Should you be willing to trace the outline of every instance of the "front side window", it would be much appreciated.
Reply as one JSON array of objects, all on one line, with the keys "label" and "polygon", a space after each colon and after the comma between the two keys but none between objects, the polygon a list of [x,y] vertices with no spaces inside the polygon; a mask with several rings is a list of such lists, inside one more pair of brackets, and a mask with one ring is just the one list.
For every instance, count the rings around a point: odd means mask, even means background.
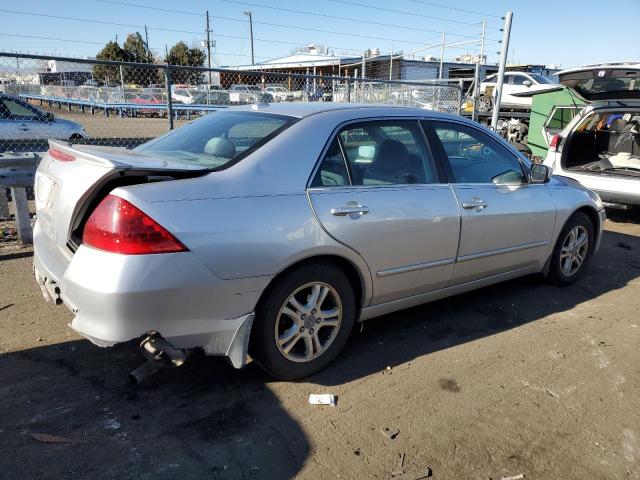
[{"label": "front side window", "polygon": [[408,120],[390,120],[363,122],[345,127],[338,135],[343,147],[350,170],[352,185],[418,184],[433,183],[437,182],[436,176],[431,157],[424,143],[421,129],[417,121]]},{"label": "front side window", "polygon": [[200,166],[214,170],[219,170],[230,166],[254,151],[295,122],[295,118],[281,115],[247,112],[219,111],[204,117],[165,136],[137,147],[136,150],[154,154],[172,160],[170,161]]},{"label": "front side window", "polygon": [[531,80],[527,77],[523,75],[513,75],[511,76],[512,82],[510,82],[514,85],[523,86],[525,81],[530,81],[528,82],[532,83]]},{"label": "front side window", "polygon": [[525,183],[525,178],[519,159],[487,134],[477,129],[460,124],[447,122],[433,122],[431,124],[446,154],[454,176],[454,183],[492,184],[501,185],[515,185]]}]

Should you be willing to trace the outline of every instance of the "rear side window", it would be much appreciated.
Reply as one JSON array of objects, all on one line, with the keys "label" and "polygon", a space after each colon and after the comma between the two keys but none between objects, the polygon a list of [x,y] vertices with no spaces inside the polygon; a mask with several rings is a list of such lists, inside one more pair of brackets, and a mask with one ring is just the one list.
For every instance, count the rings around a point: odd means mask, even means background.
[{"label": "rear side window", "polygon": [[437,182],[432,160],[428,150],[424,143],[421,130],[417,121],[396,120],[363,122],[346,127],[337,135],[342,143],[349,167],[353,185],[417,184],[433,183]]},{"label": "rear side window", "polygon": [[510,185],[525,183],[525,178],[519,158],[488,135],[476,129],[461,124],[445,122],[430,122],[445,152],[454,175],[455,183]]},{"label": "rear side window", "polygon": [[339,143],[337,138],[334,138],[322,161],[311,185],[313,187],[327,187],[344,186],[349,185],[349,176]]}]

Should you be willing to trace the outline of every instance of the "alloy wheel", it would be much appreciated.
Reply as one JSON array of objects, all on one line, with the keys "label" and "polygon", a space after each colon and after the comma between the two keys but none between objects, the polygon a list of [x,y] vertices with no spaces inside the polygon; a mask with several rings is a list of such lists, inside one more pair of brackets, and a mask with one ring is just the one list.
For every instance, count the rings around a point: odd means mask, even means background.
[{"label": "alloy wheel", "polygon": [[335,289],[326,283],[318,282],[312,282],[304,285],[295,290],[285,301],[279,311],[275,324],[275,338],[278,349],[285,358],[294,362],[307,362],[320,356],[327,350],[336,338],[342,321],[343,309],[340,297]]},{"label": "alloy wheel", "polygon": [[589,241],[588,233],[585,227],[581,225],[577,225],[569,231],[563,243],[560,255],[560,265],[562,273],[568,277],[574,275],[580,269],[584,262],[588,251]]}]

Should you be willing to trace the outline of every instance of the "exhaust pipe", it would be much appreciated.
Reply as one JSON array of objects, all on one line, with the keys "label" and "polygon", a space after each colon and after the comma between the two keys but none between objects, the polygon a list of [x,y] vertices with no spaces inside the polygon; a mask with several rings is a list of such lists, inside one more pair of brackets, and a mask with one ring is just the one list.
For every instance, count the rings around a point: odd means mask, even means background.
[{"label": "exhaust pipe", "polygon": [[139,384],[143,382],[159,370],[165,368],[178,367],[184,364],[187,360],[189,356],[188,351],[176,348],[171,344],[157,332],[151,330],[140,343],[140,351],[148,360],[137,368],[129,373],[128,377],[131,384]]}]

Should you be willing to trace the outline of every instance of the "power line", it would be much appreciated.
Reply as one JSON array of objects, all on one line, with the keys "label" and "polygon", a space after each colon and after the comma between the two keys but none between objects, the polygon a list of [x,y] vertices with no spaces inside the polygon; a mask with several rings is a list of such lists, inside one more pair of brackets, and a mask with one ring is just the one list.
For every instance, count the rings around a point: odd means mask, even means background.
[{"label": "power line", "polygon": [[[342,32],[289,25],[258,21],[253,21],[256,24],[298,30],[309,31],[354,37],[374,39],[393,42],[421,45],[425,42],[419,42],[408,40],[390,38]],[[358,19],[333,16],[318,14],[309,14],[315,16],[325,16],[329,18],[354,21],[361,23],[367,23],[379,26],[391,27],[415,31],[440,34],[441,30],[434,30],[408,26],[362,20]],[[197,12],[163,8],[113,0],[95,0],[102,3],[114,4],[132,7],[195,16],[202,16],[202,14]],[[212,15],[211,18],[237,22],[244,22],[246,20],[229,17]],[[466,38],[477,38],[477,36],[459,33],[448,33],[448,35]],[[265,8],[270,8],[280,10],[284,10],[277,7],[244,3],[248,5],[254,5]],[[308,12],[295,11],[295,12],[309,15]]]},{"label": "power line", "polygon": [[[346,0],[327,0],[336,3],[366,8],[393,13],[435,20],[469,26],[476,26],[477,23],[455,20],[443,17],[439,17],[427,15],[415,12],[410,12],[402,10],[393,9],[372,5],[352,1]],[[221,0],[224,1],[234,3],[245,3],[243,2],[237,2],[234,0]],[[497,27],[496,30],[500,30]]]},{"label": "power line", "polygon": [[474,14],[501,19],[504,18],[500,15],[491,14],[472,10],[468,10],[450,6],[422,0],[408,0],[417,3],[437,7],[465,13]]},{"label": "power line", "polygon": [[30,35],[14,34],[0,33],[0,36],[23,38],[33,39],[46,40],[66,42],[73,43],[92,44],[99,45],[104,45],[104,43],[100,42],[84,40],[76,40],[53,37],[35,36]]},{"label": "power line", "polygon": [[[360,23],[364,23],[378,26],[389,27],[388,26],[405,29],[410,28],[416,30],[433,33],[442,33],[436,30],[421,29],[386,23],[382,22],[378,22],[357,18],[333,15],[316,12],[310,12],[266,5],[243,1],[241,0],[219,0],[227,3],[243,5],[280,11],[299,14],[316,17],[320,17]],[[476,26],[476,24],[451,20],[451,22],[463,24],[469,26]],[[450,33],[450,35],[454,35],[462,37],[467,37],[471,38],[471,36],[464,34]],[[402,12],[402,13],[414,16],[421,16],[421,15],[408,12]],[[350,3],[361,6],[370,7],[365,4],[357,4],[354,2]],[[427,18],[442,20],[438,17],[433,17],[423,16]],[[333,1],[340,1],[338,0],[330,0]],[[397,13],[399,11],[393,11]]]}]

